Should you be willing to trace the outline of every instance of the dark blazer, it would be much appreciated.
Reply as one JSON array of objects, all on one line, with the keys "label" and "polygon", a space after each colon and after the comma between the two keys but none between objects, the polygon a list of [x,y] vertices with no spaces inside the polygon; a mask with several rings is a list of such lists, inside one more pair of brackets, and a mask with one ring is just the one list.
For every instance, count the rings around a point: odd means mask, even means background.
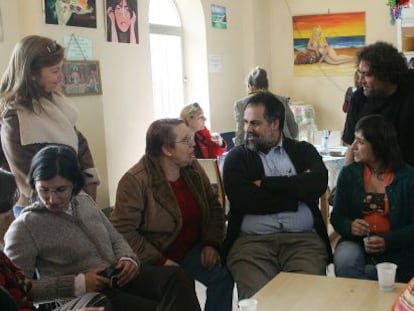
[{"label": "dark blazer", "polygon": [[[326,245],[330,261],[332,260],[332,252],[326,228],[318,204],[319,197],[326,191],[328,179],[328,172],[317,150],[310,144],[306,142],[301,142],[287,138],[283,138],[283,146],[290,158],[297,172],[297,176],[265,176],[263,164],[257,152],[251,151],[244,144],[233,148],[226,157],[223,170],[223,180],[226,193],[230,202],[230,209],[227,233],[224,243],[222,256],[224,261],[229,251],[239,234],[241,225],[244,215],[249,214],[261,215],[270,214],[286,211],[296,211],[299,201],[305,202],[309,207],[313,215],[315,229]],[[262,187],[257,187],[252,181],[262,179]]]}]

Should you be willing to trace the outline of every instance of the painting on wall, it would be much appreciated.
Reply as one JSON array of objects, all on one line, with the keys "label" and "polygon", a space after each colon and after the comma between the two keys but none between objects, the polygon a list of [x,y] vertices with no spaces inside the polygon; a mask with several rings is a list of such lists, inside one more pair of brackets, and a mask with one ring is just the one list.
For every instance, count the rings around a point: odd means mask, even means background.
[{"label": "painting on wall", "polygon": [[100,76],[99,63],[98,61],[65,61],[63,65],[63,70],[65,82],[64,83],[63,91],[65,95],[70,96],[97,95],[102,94],[101,80]]},{"label": "painting on wall", "polygon": [[1,43],[4,39],[3,23],[1,11],[1,7],[0,10],[0,41]]},{"label": "painting on wall", "polygon": [[226,7],[212,4],[211,7],[211,17],[212,27],[214,28],[223,29],[227,29],[227,20]]},{"label": "painting on wall", "polygon": [[95,28],[97,27],[96,18],[96,0],[44,0],[44,4],[45,20],[46,24],[57,24],[62,25]]},{"label": "painting on wall", "polygon": [[348,75],[355,70],[355,55],[365,44],[365,12],[353,12],[351,13],[342,13],[300,16],[293,16],[294,74],[296,75]]},{"label": "painting on wall", "polygon": [[138,36],[138,22],[137,18],[138,14],[138,9],[137,0],[106,0],[105,10],[106,14],[106,31],[107,41],[112,42],[138,44],[139,41]]}]

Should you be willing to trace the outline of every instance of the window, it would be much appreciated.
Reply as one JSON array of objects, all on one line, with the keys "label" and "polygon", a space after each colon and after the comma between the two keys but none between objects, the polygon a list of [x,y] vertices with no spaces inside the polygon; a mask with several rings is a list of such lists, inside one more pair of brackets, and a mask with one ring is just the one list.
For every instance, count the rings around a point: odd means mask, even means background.
[{"label": "window", "polygon": [[178,117],[184,102],[183,64],[182,45],[182,33],[181,22],[175,5],[172,0],[150,0],[149,11],[150,35],[151,62],[152,72],[153,96],[155,109],[154,114],[156,119],[168,117]]}]

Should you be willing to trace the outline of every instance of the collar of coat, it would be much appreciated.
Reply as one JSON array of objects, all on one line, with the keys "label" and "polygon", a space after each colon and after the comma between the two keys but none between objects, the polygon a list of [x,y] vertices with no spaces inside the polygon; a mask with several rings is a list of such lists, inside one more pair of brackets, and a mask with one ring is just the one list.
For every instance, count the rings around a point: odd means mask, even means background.
[{"label": "collar of coat", "polygon": [[[181,222],[181,214],[180,209],[176,200],[175,193],[173,192],[161,166],[158,159],[152,156],[147,155],[143,157],[143,164],[147,172],[149,183],[152,189],[155,200]],[[202,168],[196,160],[189,165],[180,169],[180,177],[182,177],[192,192],[196,200],[199,204],[203,204],[204,200],[202,199],[203,191],[196,191],[199,189],[203,189],[203,185],[198,170]]]}]

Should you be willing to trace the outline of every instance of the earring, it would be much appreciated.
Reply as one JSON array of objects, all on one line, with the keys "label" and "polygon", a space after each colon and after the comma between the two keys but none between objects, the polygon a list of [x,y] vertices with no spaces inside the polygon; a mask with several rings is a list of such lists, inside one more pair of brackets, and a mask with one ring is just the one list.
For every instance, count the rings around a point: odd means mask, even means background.
[{"label": "earring", "polygon": [[167,156],[170,156],[168,157],[172,156],[172,153],[171,152],[167,152]]}]

